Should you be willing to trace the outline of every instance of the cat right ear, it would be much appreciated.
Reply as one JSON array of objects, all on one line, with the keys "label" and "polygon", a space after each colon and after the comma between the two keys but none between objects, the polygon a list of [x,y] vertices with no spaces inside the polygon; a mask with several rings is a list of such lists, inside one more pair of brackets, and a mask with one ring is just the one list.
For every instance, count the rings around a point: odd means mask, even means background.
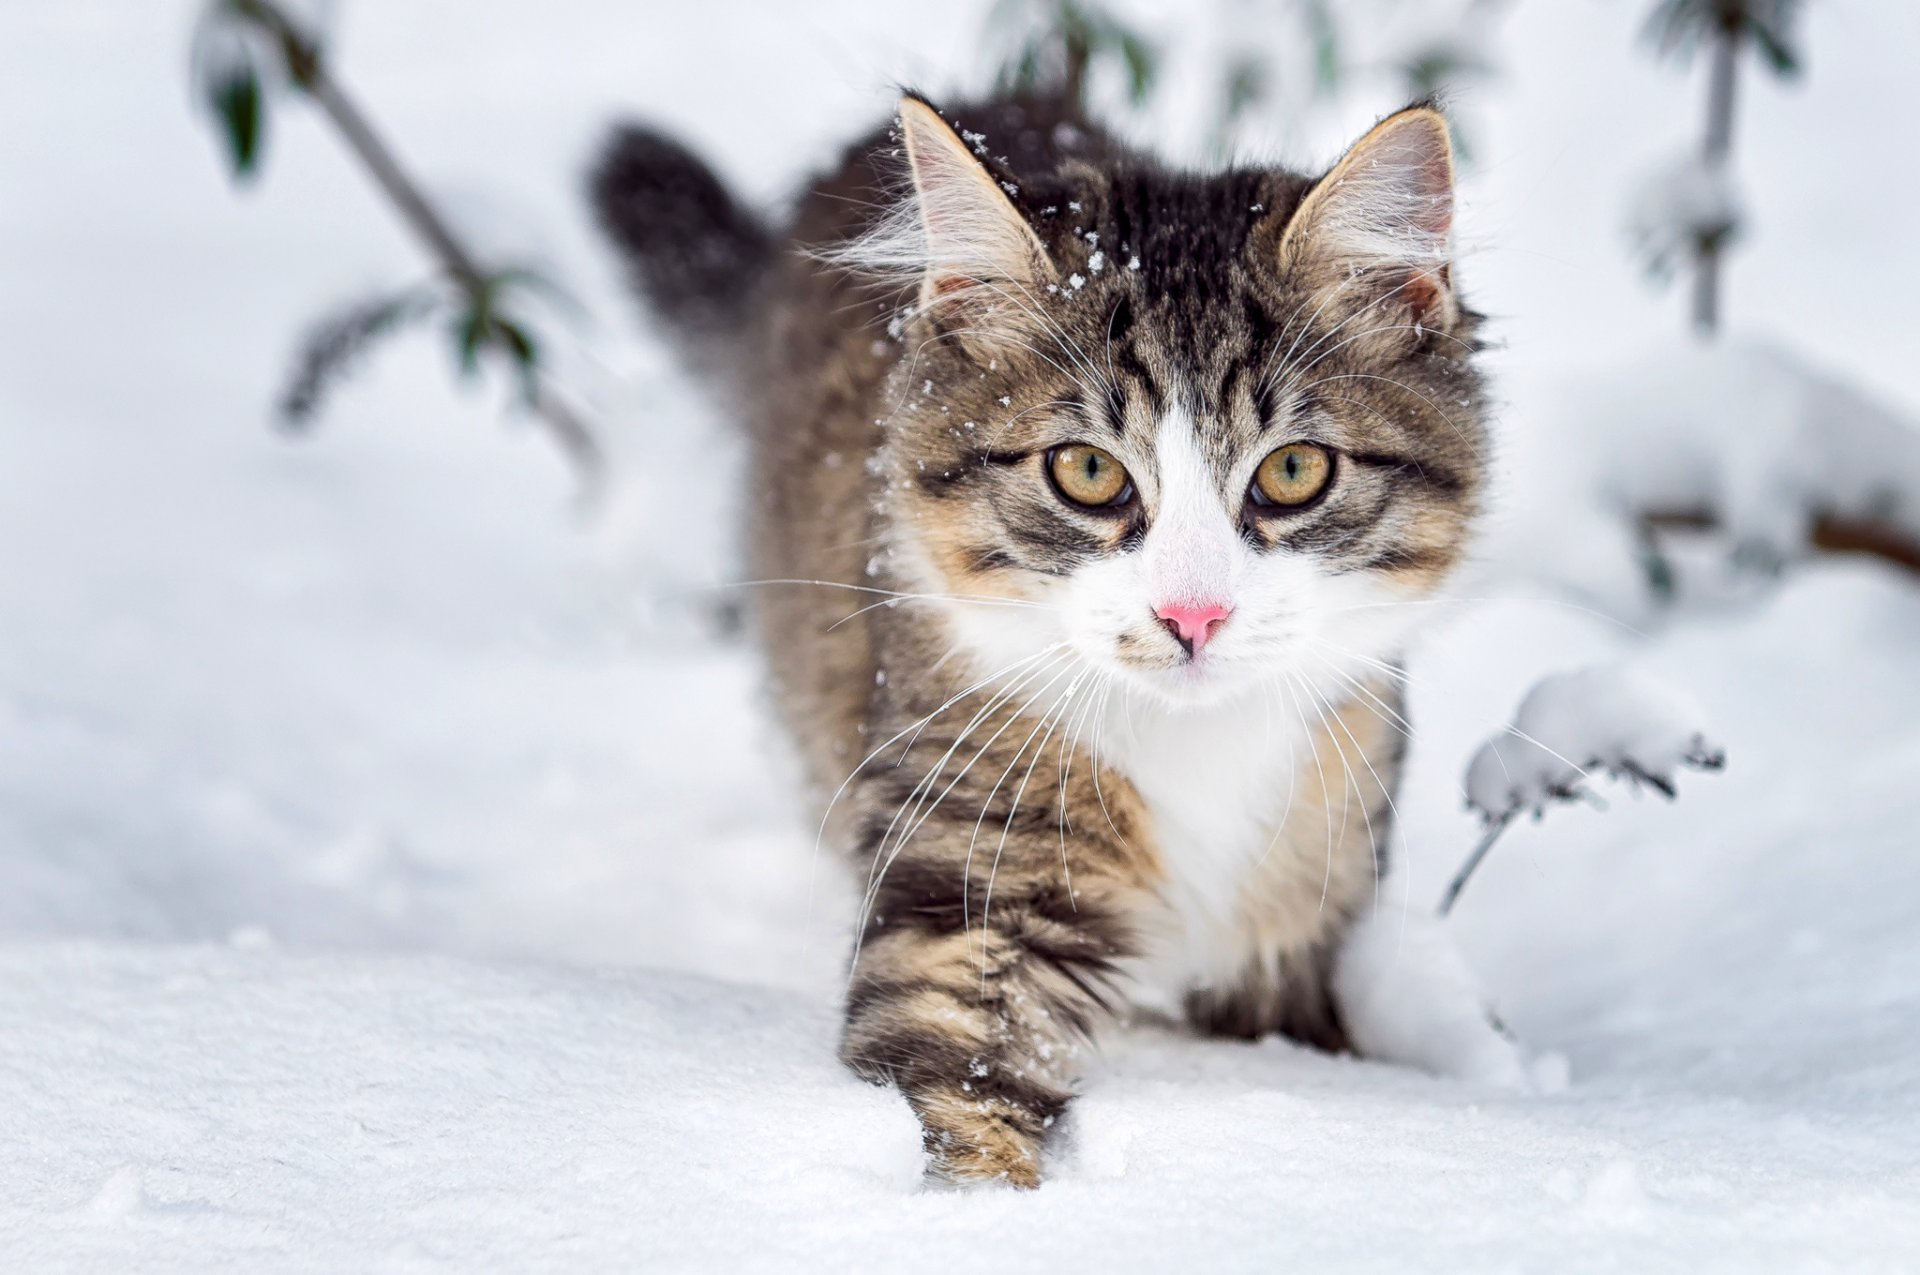
[{"label": "cat right ear", "polygon": [[922,307],[933,307],[981,289],[1015,293],[1030,290],[1050,273],[1046,253],[1037,235],[989,167],[928,102],[910,94],[901,100],[899,119],[914,188],[925,253],[921,297]]},{"label": "cat right ear", "polygon": [[1458,316],[1451,283],[1454,163],[1449,129],[1443,116],[1430,106],[1416,105],[1387,117],[1353,145],[1343,159],[1308,192],[1286,227],[1280,246],[1281,267],[1331,283],[1336,294],[1361,285],[1351,296],[1368,296],[1370,304],[1391,298],[1410,309],[1414,322],[1443,327]]}]

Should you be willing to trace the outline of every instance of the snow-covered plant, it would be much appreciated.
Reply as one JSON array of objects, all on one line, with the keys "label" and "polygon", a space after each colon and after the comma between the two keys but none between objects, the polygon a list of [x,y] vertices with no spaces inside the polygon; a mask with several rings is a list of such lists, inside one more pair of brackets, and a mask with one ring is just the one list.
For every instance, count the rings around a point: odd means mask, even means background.
[{"label": "snow-covered plant", "polygon": [[1689,59],[1704,47],[1710,56],[1704,137],[1697,160],[1650,183],[1656,194],[1639,199],[1632,230],[1652,274],[1659,279],[1669,278],[1676,241],[1684,243],[1695,263],[1693,318],[1697,330],[1711,335],[1719,326],[1721,260],[1740,227],[1732,192],[1731,167],[1736,75],[1742,50],[1751,47],[1778,76],[1793,76],[1801,70],[1796,41],[1802,0],[1659,0],[1648,21],[1647,37],[1661,55]]},{"label": "snow-covered plant", "polygon": [[1710,742],[1702,724],[1702,712],[1691,696],[1639,670],[1620,666],[1604,666],[1549,676],[1535,685],[1524,698],[1513,723],[1484,742],[1471,759],[1465,779],[1468,806],[1483,819],[1484,834],[1449,886],[1438,908],[1445,916],[1499,835],[1523,813],[1540,819],[1550,805],[1563,802],[1598,801],[1587,785],[1596,773],[1655,791],[1670,800],[1677,795],[1676,777],[1682,768],[1717,772],[1725,763],[1725,751]]},{"label": "snow-covered plant", "polygon": [[1648,274],[1662,284],[1672,279],[1689,262],[1695,260],[1703,244],[1713,244],[1717,252],[1732,244],[1740,235],[1743,203],[1734,178],[1725,165],[1709,163],[1689,153],[1648,174],[1639,184],[1628,212],[1627,233]]},{"label": "snow-covered plant", "polygon": [[352,301],[311,328],[282,399],[282,417],[294,427],[310,423],[327,389],[371,346],[418,321],[444,316],[461,371],[475,375],[485,353],[513,374],[521,402],[547,430],[579,474],[583,488],[591,493],[602,479],[603,453],[593,433],[552,381],[526,303],[532,294],[556,292],[554,286],[526,268],[485,265],[407,171],[333,73],[320,19],[332,7],[323,0],[208,0],[193,41],[193,77],[201,99],[218,126],[234,179],[249,180],[258,173],[271,102],[278,93],[295,92],[317,107],[434,261],[440,276],[429,285]]},{"label": "snow-covered plant", "polygon": [[1818,552],[1866,553],[1920,572],[1920,422],[1789,346],[1737,335],[1713,344],[1668,341],[1599,372],[1552,380],[1540,389],[1539,431],[1526,445],[1538,448],[1520,515],[1501,534],[1508,568],[1577,592],[1587,601],[1630,621],[1743,604],[1771,589],[1780,573]]}]

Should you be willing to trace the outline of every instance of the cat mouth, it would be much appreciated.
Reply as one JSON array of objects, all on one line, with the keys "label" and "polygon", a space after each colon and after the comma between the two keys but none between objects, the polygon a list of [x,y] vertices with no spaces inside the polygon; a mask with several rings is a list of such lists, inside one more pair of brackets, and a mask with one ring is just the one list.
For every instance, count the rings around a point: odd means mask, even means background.
[{"label": "cat mouth", "polygon": [[1224,661],[1211,650],[1202,650],[1191,654],[1176,650],[1145,659],[1138,655],[1125,656],[1119,662],[1131,682],[1156,697],[1178,704],[1199,704],[1216,700],[1233,689],[1238,680],[1230,674],[1231,661]]}]

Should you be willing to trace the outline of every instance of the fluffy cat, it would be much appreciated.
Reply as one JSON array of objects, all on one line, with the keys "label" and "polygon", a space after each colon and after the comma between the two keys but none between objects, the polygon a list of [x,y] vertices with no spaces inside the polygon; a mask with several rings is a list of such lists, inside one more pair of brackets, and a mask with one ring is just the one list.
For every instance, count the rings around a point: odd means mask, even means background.
[{"label": "fluffy cat", "polygon": [[[855,144],[775,230],[737,203],[701,161],[658,133],[626,128],[609,145],[592,180],[595,205],[640,290],[751,435],[748,536],[760,634],[780,710],[803,754],[833,841],[866,885],[847,997],[843,1057],[859,1074],[897,1085],[920,1119],[934,1176],[1036,1185],[1047,1135],[1069,1102],[1080,1049],[1123,1006],[1162,1006],[1202,1031],[1250,1038],[1277,1031],[1323,1048],[1444,1062],[1377,1010],[1394,962],[1347,957],[1374,914],[1405,735],[1398,660],[1412,630],[1463,555],[1487,477],[1486,395],[1474,362],[1478,317],[1462,303],[1452,272],[1453,166],[1445,119],[1424,103],[1385,118],[1319,179],[1268,166],[1189,174],[1127,149],[1058,102],[1026,98],[980,102],[948,115],[909,94],[893,127]],[[1475,1004],[1451,1025],[1497,1073],[1518,1066]],[[1468,990],[1449,951],[1407,949]]]}]

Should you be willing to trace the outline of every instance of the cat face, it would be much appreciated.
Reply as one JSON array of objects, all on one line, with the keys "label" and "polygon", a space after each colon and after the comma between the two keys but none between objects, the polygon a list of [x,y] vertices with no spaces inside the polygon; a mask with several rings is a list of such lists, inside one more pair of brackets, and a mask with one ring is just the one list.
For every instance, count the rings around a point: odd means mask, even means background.
[{"label": "cat face", "polygon": [[896,568],[915,591],[935,594],[982,673],[1058,649],[1152,698],[1174,706],[1218,702],[1288,677],[1333,685],[1391,657],[1464,551],[1484,472],[1482,390],[1470,363],[1472,319],[1453,297],[1447,259],[1452,174],[1443,123],[1426,109],[1389,117],[1317,184],[1283,172],[1233,172],[1206,179],[1110,165],[1071,164],[1055,175],[1009,177],[913,100],[902,111],[922,251],[920,297],[885,450]]}]

